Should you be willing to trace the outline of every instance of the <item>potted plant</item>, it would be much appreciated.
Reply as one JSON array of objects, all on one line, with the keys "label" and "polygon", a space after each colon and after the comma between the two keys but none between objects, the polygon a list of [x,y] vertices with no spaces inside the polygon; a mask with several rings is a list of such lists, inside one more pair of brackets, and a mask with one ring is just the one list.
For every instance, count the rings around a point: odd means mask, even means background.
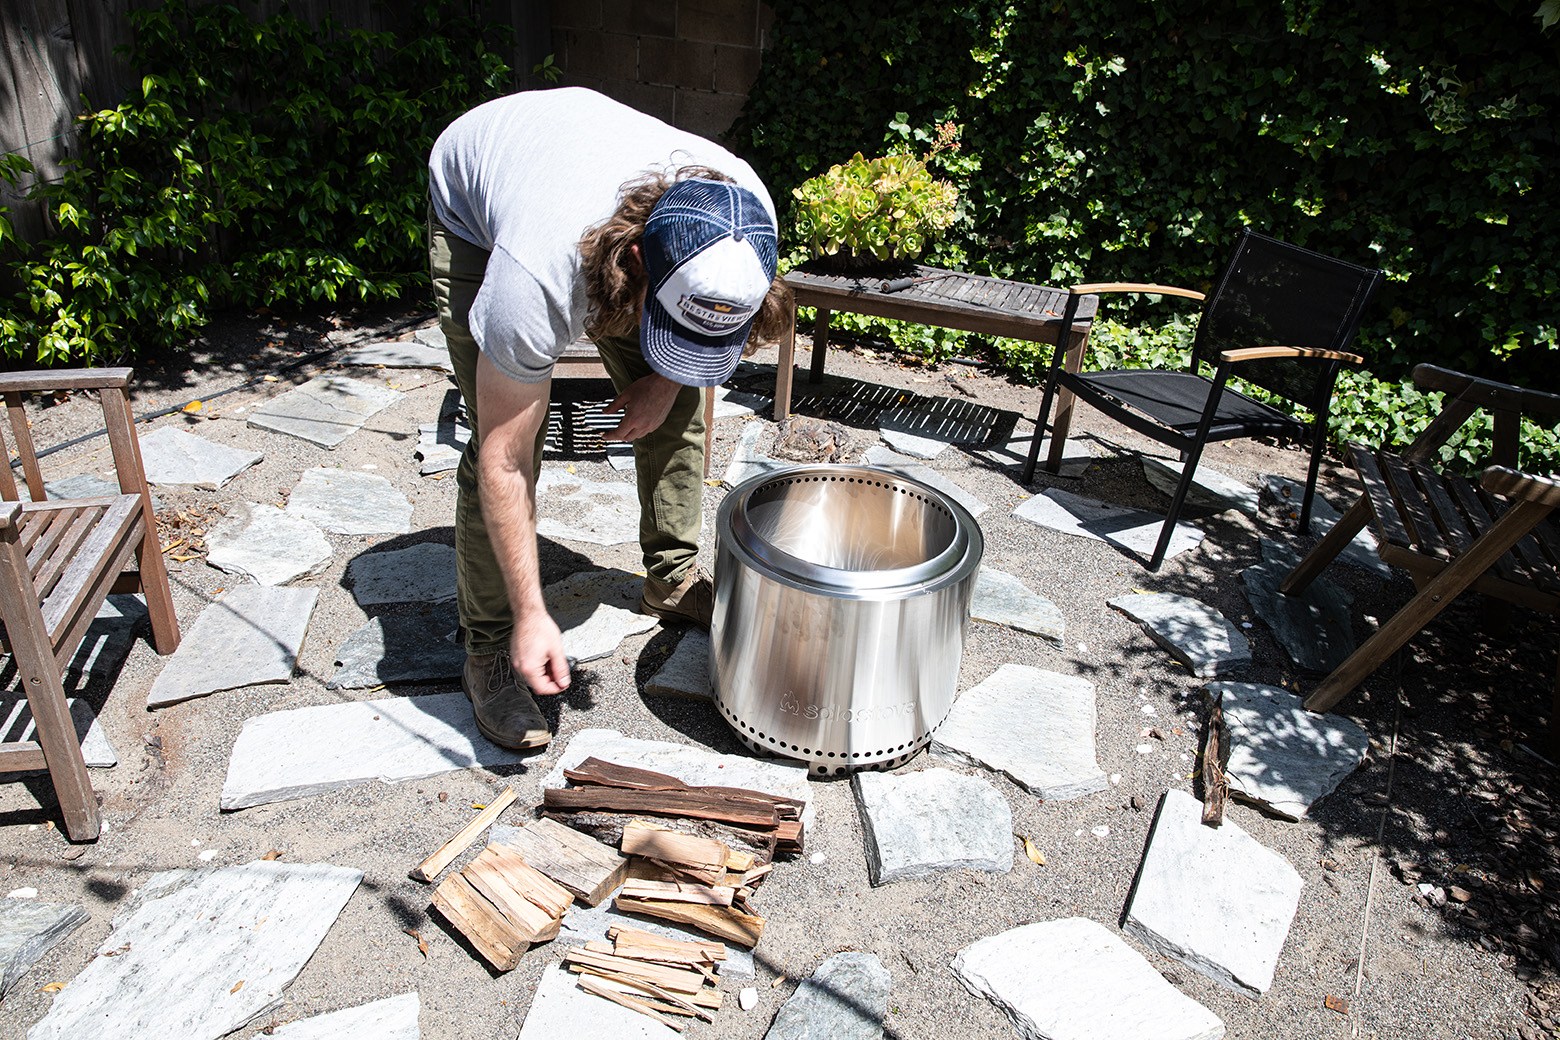
[{"label": "potted plant", "polygon": [[934,238],[954,221],[959,192],[952,184],[933,177],[924,159],[908,154],[892,154],[870,159],[857,152],[849,161],[835,166],[795,188],[795,228],[799,239],[807,243],[817,266],[839,270],[879,268],[913,261]]}]

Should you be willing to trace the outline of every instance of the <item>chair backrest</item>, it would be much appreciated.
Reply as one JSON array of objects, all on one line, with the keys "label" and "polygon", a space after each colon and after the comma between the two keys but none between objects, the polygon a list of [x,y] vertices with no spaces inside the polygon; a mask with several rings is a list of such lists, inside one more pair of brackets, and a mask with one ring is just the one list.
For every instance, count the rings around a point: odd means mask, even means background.
[{"label": "chair backrest", "polygon": [[[8,442],[0,427],[0,451],[14,449],[25,480],[28,497],[34,501],[45,501],[48,497],[24,406],[24,395],[31,393],[97,390],[121,493],[142,494],[146,492],[144,469],[133,428],[134,420],[129,408],[127,390],[132,374],[131,368],[104,368],[0,373],[0,398],[5,402],[13,443]],[[11,465],[0,463],[0,500],[15,501],[22,497]]]},{"label": "chair backrest", "polygon": [[[1346,351],[1354,338],[1364,312],[1382,283],[1382,271],[1353,265],[1244,228],[1230,260],[1206,300],[1193,348],[1193,362],[1217,366],[1221,351],[1248,347],[1286,346]],[[1241,363],[1238,377],[1320,414],[1325,413],[1338,361],[1319,364],[1314,360],[1266,359]]]}]

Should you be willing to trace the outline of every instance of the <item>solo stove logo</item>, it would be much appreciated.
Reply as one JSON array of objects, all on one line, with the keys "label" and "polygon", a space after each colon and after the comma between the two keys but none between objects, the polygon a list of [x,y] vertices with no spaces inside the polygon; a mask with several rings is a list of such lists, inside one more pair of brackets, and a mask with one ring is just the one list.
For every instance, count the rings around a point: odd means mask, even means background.
[{"label": "solo stove logo", "polygon": [[810,703],[804,704],[789,690],[782,698],[779,705],[779,711],[811,721],[870,721],[913,716],[916,711],[915,701],[907,701],[875,707],[861,708],[840,708],[832,706],[821,706]]}]

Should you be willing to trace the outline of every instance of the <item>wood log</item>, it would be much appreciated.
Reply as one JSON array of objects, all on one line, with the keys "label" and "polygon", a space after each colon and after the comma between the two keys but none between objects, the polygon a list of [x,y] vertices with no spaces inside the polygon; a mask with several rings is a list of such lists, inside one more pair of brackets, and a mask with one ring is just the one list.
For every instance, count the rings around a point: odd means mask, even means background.
[{"label": "wood log", "polygon": [[727,886],[717,886],[632,879],[624,883],[622,894],[633,898],[674,902],[693,903],[716,906],[730,906],[736,893],[735,887]]},{"label": "wood log", "polygon": [[[684,999],[689,1003],[701,1009],[719,1010],[722,1006],[724,994],[720,990],[707,986],[696,993],[675,995]],[[592,976],[614,982],[627,984],[631,978],[610,971],[582,964],[570,964],[565,966],[575,974]],[[644,982],[635,978],[635,982]]]},{"label": "wood log", "polygon": [[500,794],[493,798],[477,816],[452,838],[408,873],[411,878],[424,883],[429,883],[480,835],[515,800],[516,795],[512,787],[506,787]]},{"label": "wood log", "polygon": [[1216,827],[1221,826],[1225,804],[1229,794],[1229,783],[1223,767],[1228,754],[1221,700],[1209,696],[1210,705],[1202,752],[1201,775],[1203,790],[1203,809],[1201,821],[1205,826]]},{"label": "wood log", "polygon": [[696,1017],[709,1022],[715,1021],[713,1015],[686,997],[670,992],[641,979],[604,972],[584,972],[581,977],[594,977],[613,987],[625,987],[641,994],[660,1010],[689,1017]]},{"label": "wood log", "polygon": [[633,820],[624,828],[620,848],[624,855],[635,855],[692,868],[697,871],[710,872],[723,876],[731,849],[719,841],[685,834],[665,829],[647,821]]},{"label": "wood log", "polygon": [[529,937],[519,932],[487,899],[482,896],[459,871],[448,876],[435,890],[432,897],[433,904],[441,913],[472,945],[482,957],[500,971],[510,971],[517,965],[521,956],[529,946]]},{"label": "wood log", "polygon": [[753,829],[774,830],[781,821],[773,805],[749,800],[730,799],[704,793],[699,789],[656,791],[595,786],[569,788],[547,788],[543,794],[544,809],[554,811],[573,811],[592,810],[702,819]]},{"label": "wood log", "polygon": [[694,904],[651,901],[629,898],[619,895],[614,902],[614,907],[621,911],[640,914],[691,926],[701,931],[751,949],[756,946],[761,936],[765,922],[763,917],[727,907],[716,907]]},{"label": "wood log", "polygon": [[562,886],[587,905],[594,906],[606,898],[627,878],[628,859],[592,837],[549,818],[542,818],[524,826],[503,843],[517,850],[529,864]]},{"label": "wood log", "polygon": [[506,897],[523,900],[554,919],[559,919],[573,902],[573,894],[528,864],[518,852],[502,844],[494,844],[486,847],[463,871],[475,885],[480,877],[483,883],[507,890]]},{"label": "wood log", "polygon": [[530,944],[554,939],[561,928],[561,917],[573,900],[570,893],[525,863],[517,853],[500,845],[490,845],[464,868],[447,876],[433,893],[433,905],[470,941],[479,954],[501,972],[512,970]]},{"label": "wood log", "polygon": [[616,955],[651,960],[696,964],[722,962],[728,957],[725,943],[674,939],[644,930],[625,926],[614,926],[608,929],[608,937],[613,943]]},{"label": "wood log", "polygon": [[[655,821],[666,829],[720,841],[735,852],[739,851],[751,854],[756,865],[772,862],[777,842],[774,833],[729,827],[712,821],[666,817]],[[624,827],[638,817],[631,814],[588,811],[584,812],[556,812],[544,810],[544,816],[583,832],[612,847],[620,847]]]},{"label": "wood log", "polygon": [[797,819],[806,805],[801,800],[749,789],[712,785],[690,785],[677,778],[642,768],[622,765],[592,757],[586,759],[574,768],[565,770],[565,778],[576,784],[619,787],[642,790],[695,790],[718,796],[772,804],[782,818]]},{"label": "wood log", "polygon": [[674,966],[636,960],[577,947],[564,951],[564,963],[569,966],[582,965],[646,980],[668,991],[685,994],[697,993],[706,983],[705,976],[700,972]]}]

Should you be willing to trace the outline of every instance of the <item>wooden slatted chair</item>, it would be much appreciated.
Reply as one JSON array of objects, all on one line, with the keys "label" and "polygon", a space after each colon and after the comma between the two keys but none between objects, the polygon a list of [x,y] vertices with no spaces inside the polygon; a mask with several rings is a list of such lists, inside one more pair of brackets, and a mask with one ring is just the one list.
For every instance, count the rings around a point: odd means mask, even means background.
[{"label": "wooden slatted chair", "polygon": [[[1560,420],[1560,396],[1469,376],[1430,365],[1416,367],[1413,379],[1419,388],[1445,392],[1440,413],[1401,455],[1352,445],[1352,461],[1365,490],[1361,497],[1279,586],[1285,594],[1300,593],[1365,525],[1372,524],[1382,560],[1408,570],[1419,592],[1314,689],[1304,703],[1309,710],[1325,713],[1469,588],[1520,607],[1560,615],[1560,479],[1522,472],[1516,468],[1521,421],[1525,415],[1551,425]],[[1494,420],[1491,464],[1476,482],[1434,469],[1440,447],[1479,410],[1490,413]],[[1558,669],[1550,735],[1560,739],[1560,673]]]},{"label": "wooden slatted chair", "polygon": [[[100,832],[100,816],[64,691],[63,675],[108,593],[142,591],[146,599],[155,649],[165,655],[175,651],[180,637],[127,393],[131,371],[128,367],[0,374],[0,384],[31,501],[21,501],[10,464],[0,468],[0,621],[34,720],[36,739],[0,743],[0,773],[46,769],[56,793],[69,837],[74,841],[94,841]],[[49,502],[23,406],[25,393],[96,389],[100,400],[121,494]],[[126,570],[133,555],[139,569]]]}]

